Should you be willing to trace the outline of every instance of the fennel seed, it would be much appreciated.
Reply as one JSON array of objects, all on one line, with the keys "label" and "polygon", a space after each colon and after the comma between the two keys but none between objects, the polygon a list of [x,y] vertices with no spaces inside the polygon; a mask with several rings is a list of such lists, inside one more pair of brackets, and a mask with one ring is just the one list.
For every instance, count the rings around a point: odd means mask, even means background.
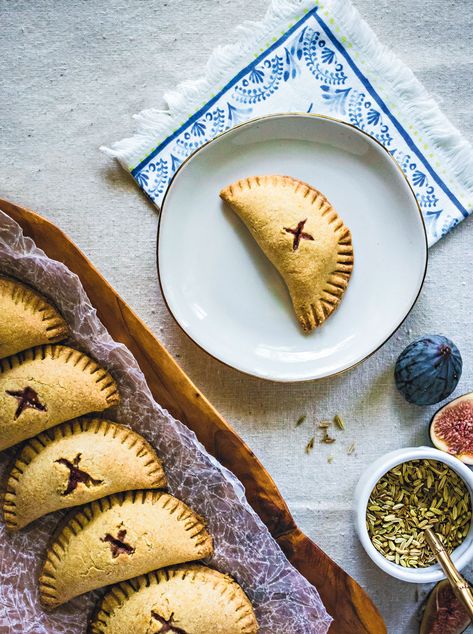
[{"label": "fennel seed", "polygon": [[315,439],[315,438],[313,435],[308,442],[305,448],[305,452],[308,454],[310,454],[314,447]]},{"label": "fennel seed", "polygon": [[305,415],[301,415],[296,422],[295,427],[299,427],[300,425],[304,423],[307,418],[307,415],[303,414]]},{"label": "fennel seed", "polygon": [[335,438],[330,437],[327,431],[326,429],[321,440],[321,442],[327,444],[331,444],[335,442]]},{"label": "fennel seed", "polygon": [[345,424],[342,418],[337,414],[334,417],[334,422],[336,425],[340,430],[344,430],[345,428]]}]

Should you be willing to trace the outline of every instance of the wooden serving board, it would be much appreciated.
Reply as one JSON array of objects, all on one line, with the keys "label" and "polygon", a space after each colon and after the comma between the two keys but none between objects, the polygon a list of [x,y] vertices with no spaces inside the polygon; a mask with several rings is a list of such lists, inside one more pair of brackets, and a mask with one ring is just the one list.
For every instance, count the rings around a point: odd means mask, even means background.
[{"label": "wooden serving board", "polygon": [[99,317],[114,339],[126,345],[137,359],[155,399],[173,415],[191,428],[209,452],[238,477],[245,486],[247,499],[266,525],[292,564],[317,588],[328,611],[334,619],[329,634],[385,634],[387,629],[377,609],[363,589],[313,542],[299,530],[273,480],[251,450],[207,400],[144,323],[139,319],[70,239],[56,226],[30,210],[0,199],[0,209],[10,215],[48,256],[62,262],[79,277]]}]

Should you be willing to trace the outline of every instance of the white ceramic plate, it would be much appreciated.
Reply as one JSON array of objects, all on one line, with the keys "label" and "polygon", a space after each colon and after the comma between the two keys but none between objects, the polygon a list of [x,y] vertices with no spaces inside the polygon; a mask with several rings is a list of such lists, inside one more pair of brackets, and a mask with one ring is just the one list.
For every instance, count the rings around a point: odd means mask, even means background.
[{"label": "white ceramic plate", "polygon": [[[230,130],[198,150],[180,167],[168,189],[162,208],[158,239],[158,268],[164,297],[177,322],[192,339],[212,356],[245,373],[278,381],[300,381],[330,376],[353,366],[379,348],[395,331],[410,311],[421,289],[427,264],[427,245],[424,224],[414,195],[401,171],[392,158],[380,144],[349,124],[313,115],[287,114],[253,120]],[[320,328],[308,335],[303,334],[295,317],[285,284],[236,215],[219,198],[219,190],[239,178],[272,173],[290,175],[313,185],[327,196],[352,232],[355,260],[351,281],[338,309]]]}]

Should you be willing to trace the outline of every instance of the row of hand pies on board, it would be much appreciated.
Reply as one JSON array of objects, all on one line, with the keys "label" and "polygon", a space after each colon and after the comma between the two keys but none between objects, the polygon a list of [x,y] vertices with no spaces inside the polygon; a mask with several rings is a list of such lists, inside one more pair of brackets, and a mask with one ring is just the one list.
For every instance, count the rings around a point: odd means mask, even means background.
[{"label": "row of hand pies on board", "polygon": [[116,382],[108,372],[86,354],[66,345],[56,345],[68,337],[68,327],[61,315],[36,291],[13,279],[0,276],[0,357],[0,394],[0,451],[26,440],[5,479],[3,495],[3,516],[8,530],[17,531],[47,513],[81,505],[61,522],[48,549],[40,578],[40,598],[45,607],[51,609],[85,592],[114,583],[99,605],[89,627],[89,632],[109,634],[163,632],[178,634],[253,634],[258,628],[252,606],[242,589],[228,576],[195,562],[211,555],[213,551],[212,539],[202,519],[181,501],[164,491],[166,478],[161,462],[154,449],[140,434],[118,423],[96,418],[82,418],[87,414],[98,413],[118,404],[120,397]]}]

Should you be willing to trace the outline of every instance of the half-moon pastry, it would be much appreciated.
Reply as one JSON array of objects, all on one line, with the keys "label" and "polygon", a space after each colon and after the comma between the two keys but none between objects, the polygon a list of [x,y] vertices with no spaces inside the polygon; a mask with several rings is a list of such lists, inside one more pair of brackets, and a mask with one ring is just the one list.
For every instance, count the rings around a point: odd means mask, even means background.
[{"label": "half-moon pastry", "polygon": [[80,505],[114,493],[141,488],[163,488],[167,481],[160,461],[153,448],[141,435],[122,425],[101,419],[78,419],[63,424],[45,432],[27,442],[15,462],[8,477],[3,502],[3,514],[8,530],[18,530],[42,515],[64,508]]},{"label": "half-moon pastry", "polygon": [[59,342],[68,336],[68,328],[64,320],[57,310],[45,300],[43,296],[26,285],[12,279],[0,275],[0,358],[6,357],[29,348],[43,344]]},{"label": "half-moon pastry", "polygon": [[100,412],[118,403],[119,396],[116,384],[110,374],[85,354],[69,347],[58,345],[47,345],[31,349],[0,361],[0,451],[35,435],[55,425],[91,412]]},{"label": "half-moon pastry", "polygon": [[207,567],[197,564],[184,564],[151,573],[113,587],[104,597],[90,626],[89,634],[153,634],[166,631],[171,634],[255,634],[258,630],[258,625],[250,602],[240,586],[228,576]]},{"label": "half-moon pastry", "polygon": [[162,567],[205,558],[212,554],[212,540],[202,520],[193,511],[177,498],[160,491],[135,491],[113,495],[91,503],[73,515],[56,537],[48,550],[40,581],[40,598],[45,606],[56,607],[78,595],[100,587],[126,580]]},{"label": "half-moon pastry", "polygon": [[288,288],[296,315],[304,331],[308,332],[321,325],[337,307],[347,287],[353,267],[354,259],[351,234],[333,207],[323,194],[308,184],[288,176],[271,175],[251,177],[237,181],[220,192],[221,198],[228,203],[246,225],[262,250],[282,276]]}]

